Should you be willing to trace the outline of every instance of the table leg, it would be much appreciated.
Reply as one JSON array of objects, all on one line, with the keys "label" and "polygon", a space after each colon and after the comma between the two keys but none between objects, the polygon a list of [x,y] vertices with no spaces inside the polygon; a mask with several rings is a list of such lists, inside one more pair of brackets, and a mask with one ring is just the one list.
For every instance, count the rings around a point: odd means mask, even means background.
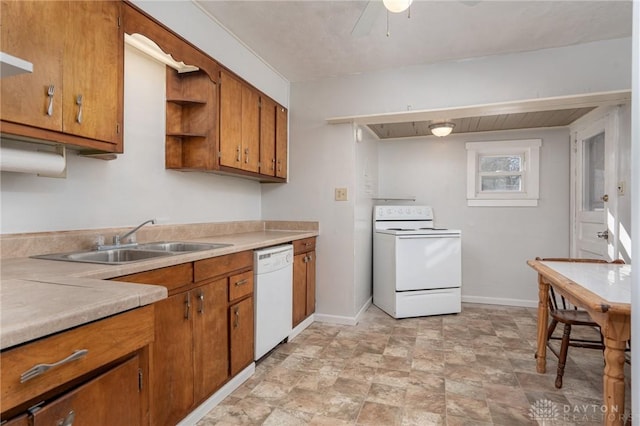
[{"label": "table leg", "polygon": [[624,369],[626,341],[621,341],[615,340],[605,337],[605,349],[604,353],[605,363],[603,381],[604,401],[606,405],[606,425],[622,425],[624,417],[625,392]]},{"label": "table leg", "polygon": [[536,369],[538,373],[546,373],[546,348],[548,320],[548,300],[549,284],[544,281],[542,276],[540,273],[538,276],[539,295],[537,329],[537,340],[536,363]]}]

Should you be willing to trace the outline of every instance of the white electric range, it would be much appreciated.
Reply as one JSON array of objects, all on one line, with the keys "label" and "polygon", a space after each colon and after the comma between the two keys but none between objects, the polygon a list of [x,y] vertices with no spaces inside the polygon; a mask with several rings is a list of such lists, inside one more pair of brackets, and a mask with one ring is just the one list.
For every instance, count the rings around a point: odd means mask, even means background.
[{"label": "white electric range", "polygon": [[400,318],[455,313],[461,312],[461,287],[462,283],[461,260],[461,230],[434,228],[433,211],[429,206],[385,206],[374,206],[373,223],[373,303],[393,317]]}]

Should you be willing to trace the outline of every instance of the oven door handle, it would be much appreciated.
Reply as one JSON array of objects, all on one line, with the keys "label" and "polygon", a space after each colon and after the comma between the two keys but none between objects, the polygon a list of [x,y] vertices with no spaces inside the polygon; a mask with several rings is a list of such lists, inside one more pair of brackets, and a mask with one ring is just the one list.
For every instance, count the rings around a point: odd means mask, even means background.
[{"label": "oven door handle", "polygon": [[412,235],[396,236],[400,239],[416,239],[437,238],[450,238],[455,239],[455,238],[459,239],[461,235],[445,234],[436,234],[428,235],[422,234],[424,235]]}]

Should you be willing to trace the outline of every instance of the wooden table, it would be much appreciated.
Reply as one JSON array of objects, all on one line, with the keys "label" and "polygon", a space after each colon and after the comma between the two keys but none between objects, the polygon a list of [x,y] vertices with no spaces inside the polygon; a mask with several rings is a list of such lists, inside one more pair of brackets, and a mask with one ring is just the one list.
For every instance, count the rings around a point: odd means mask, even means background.
[{"label": "wooden table", "polygon": [[539,297],[537,331],[537,349],[536,356],[538,373],[546,373],[546,339],[548,319],[548,294],[550,285],[573,304],[586,310],[592,318],[601,328],[605,345],[604,357],[605,363],[603,378],[603,396],[606,409],[606,425],[623,425],[625,394],[624,373],[625,351],[627,342],[630,338],[631,294],[631,265],[588,263],[558,262],[531,260],[526,263],[538,272]]}]

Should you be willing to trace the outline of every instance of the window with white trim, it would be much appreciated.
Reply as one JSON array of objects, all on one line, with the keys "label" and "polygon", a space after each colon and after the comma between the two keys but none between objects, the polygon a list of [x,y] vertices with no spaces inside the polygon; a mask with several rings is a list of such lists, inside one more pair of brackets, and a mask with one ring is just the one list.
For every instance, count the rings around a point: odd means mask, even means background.
[{"label": "window with white trim", "polygon": [[466,144],[467,154],[467,199],[468,206],[537,206],[539,195],[539,166],[541,139],[532,139],[528,140],[515,140],[488,142],[471,142]]}]

